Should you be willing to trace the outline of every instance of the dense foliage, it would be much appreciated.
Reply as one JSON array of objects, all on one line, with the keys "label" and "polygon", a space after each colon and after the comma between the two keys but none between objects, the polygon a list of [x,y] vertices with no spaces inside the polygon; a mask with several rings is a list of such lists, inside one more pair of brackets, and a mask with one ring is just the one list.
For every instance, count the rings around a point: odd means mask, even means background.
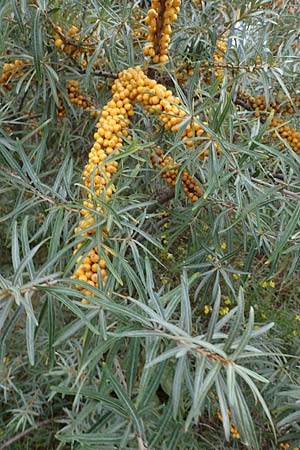
[{"label": "dense foliage", "polygon": [[127,0],[2,0],[0,7],[0,105],[1,251],[0,300],[0,449],[160,449],[167,450],[214,449],[297,450],[300,445],[300,306],[299,302],[300,202],[300,128],[298,124],[300,101],[299,1],[245,1]]}]

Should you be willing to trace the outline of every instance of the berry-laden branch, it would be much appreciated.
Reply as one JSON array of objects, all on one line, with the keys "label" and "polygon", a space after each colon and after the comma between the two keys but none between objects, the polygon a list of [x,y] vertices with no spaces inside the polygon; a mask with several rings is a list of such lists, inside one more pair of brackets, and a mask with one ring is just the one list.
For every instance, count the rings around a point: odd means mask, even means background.
[{"label": "berry-laden branch", "polygon": [[[177,179],[179,174],[180,166],[171,156],[164,156],[162,150],[158,147],[155,152],[151,152],[150,157],[151,163],[154,168],[158,166],[162,169],[161,176],[171,187],[175,187]],[[195,202],[199,199],[202,192],[199,184],[197,180],[190,175],[186,170],[183,170],[182,173],[181,181],[185,195],[193,202]]]},{"label": "berry-laden branch", "polygon": [[[87,199],[83,202],[84,208],[80,211],[83,217],[75,231],[84,239],[94,234],[96,230],[95,225],[94,211],[105,218],[105,208],[103,204],[108,203],[115,189],[112,178],[117,174],[118,164],[116,159],[122,147],[123,138],[131,139],[127,129],[130,123],[130,119],[134,114],[133,105],[138,102],[149,112],[154,113],[168,131],[178,131],[187,117],[186,113],[180,106],[180,100],[167,88],[146,76],[140,66],[127,69],[120,73],[112,88],[113,97],[103,109],[97,125],[97,130],[94,135],[95,141],[89,153],[89,159],[83,172],[83,180],[88,192]],[[100,257],[100,249],[94,247],[85,258],[80,253],[81,242],[74,252],[79,254],[77,261],[78,266],[74,276],[78,279],[96,287],[98,286],[98,273],[100,274],[104,285],[107,278],[107,266],[104,257]],[[189,148],[197,149],[203,141],[204,129],[195,121],[188,124],[182,131],[181,138],[183,143]],[[202,194],[200,188],[196,182],[190,178],[187,173],[183,173],[183,178],[187,191],[193,193],[192,201],[196,201],[194,196]],[[91,295],[90,290],[77,286],[87,296]],[[107,230],[103,227],[102,240],[104,241]],[[102,254],[110,252],[103,244]],[[216,151],[220,151],[219,145],[215,144]],[[203,159],[204,155],[199,152],[199,158]],[[85,298],[84,303],[89,302]]]},{"label": "berry-laden branch", "polygon": [[145,23],[149,26],[147,39],[148,43],[144,49],[145,56],[151,57],[153,63],[162,63],[168,61],[168,47],[171,40],[171,35],[172,31],[171,27],[171,23],[176,20],[180,9],[181,0],[152,0],[150,9],[145,19]]},{"label": "berry-laden branch", "polygon": [[[91,57],[95,50],[97,44],[99,44],[96,34],[93,34],[94,41],[87,35],[80,37],[80,29],[73,24],[65,34],[61,28],[53,24],[55,26],[54,43],[57,48],[59,52],[64,53],[69,56],[75,61],[80,63],[83,68],[87,67],[88,62],[85,57]],[[94,63],[93,66],[94,69],[98,68],[102,66],[106,63],[106,59],[103,57],[104,53],[103,47],[99,52],[98,57]]]},{"label": "berry-laden branch", "polygon": [[255,111],[255,116],[260,118],[264,121],[272,112],[275,114],[271,120],[268,127],[270,130],[274,129],[271,136],[275,139],[279,136],[290,145],[290,146],[298,155],[300,152],[300,132],[296,130],[296,128],[286,125],[285,120],[279,117],[279,113],[283,118],[288,114],[295,114],[296,110],[300,108],[300,101],[296,96],[292,96],[292,102],[289,101],[286,96],[277,97],[274,102],[270,102],[268,106],[267,105],[265,97],[263,95],[251,96],[247,93],[240,93],[238,95],[238,100],[244,102],[251,107],[249,109]]},{"label": "berry-laden branch", "polygon": [[[79,82],[76,80],[66,80],[66,91],[71,103],[82,109],[89,111],[91,117],[97,117],[100,113],[96,110],[96,106],[94,105],[90,96],[85,96],[79,87]],[[60,92],[58,93],[59,105],[57,116],[61,118],[66,116],[66,113],[63,101]]]},{"label": "berry-laden branch", "polygon": [[11,90],[13,86],[11,82],[14,80],[12,79],[20,78],[24,75],[24,71],[23,71],[25,63],[26,64],[30,64],[30,60],[23,60],[17,59],[13,61],[15,62],[9,63],[5,63],[2,67],[2,74],[0,77],[0,85],[3,85],[4,90]]}]

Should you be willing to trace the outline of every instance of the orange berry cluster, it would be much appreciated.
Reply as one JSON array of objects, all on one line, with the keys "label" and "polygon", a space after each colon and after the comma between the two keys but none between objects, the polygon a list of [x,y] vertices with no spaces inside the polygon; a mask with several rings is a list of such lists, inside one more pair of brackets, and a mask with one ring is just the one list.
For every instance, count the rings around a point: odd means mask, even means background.
[{"label": "orange berry cluster", "polygon": [[136,47],[141,39],[144,38],[144,31],[142,25],[143,19],[144,21],[144,16],[140,8],[136,7],[133,11],[132,29],[133,35],[133,43],[134,47]]},{"label": "orange berry cluster", "polygon": [[[227,50],[227,45],[226,41],[222,39],[218,39],[216,45],[216,49],[213,56],[213,60],[215,65],[222,64],[224,63],[224,56]],[[223,69],[221,68],[217,68],[217,66],[214,70],[216,79],[217,78],[223,75]]]},{"label": "orange berry cluster", "polygon": [[13,86],[9,81],[10,81],[14,78],[20,78],[24,73],[22,69],[23,65],[24,66],[25,62],[28,63],[29,61],[20,60],[16,59],[13,63],[5,63],[2,68],[2,74],[0,77],[0,84],[3,84],[4,89],[7,90],[11,90]]},{"label": "orange berry cluster", "polygon": [[286,443],[280,443],[280,448],[286,450],[290,448],[290,446],[288,442],[284,442]]},{"label": "orange berry cluster", "polygon": [[[97,41],[96,35],[93,33],[93,39],[89,36],[80,37],[80,29],[73,24],[65,34],[64,34],[61,27],[56,27],[57,31],[54,35],[54,42],[59,51],[71,56],[74,60],[78,60],[82,55],[88,56],[92,56],[94,52]],[[100,63],[104,62],[98,58],[94,63],[94,67],[97,67]],[[84,68],[88,64],[86,59],[82,59],[81,64]],[[105,50],[101,49],[100,53],[103,53]]]},{"label": "orange berry cluster", "polygon": [[[89,159],[83,171],[83,180],[88,191],[87,200],[83,202],[84,207],[81,211],[83,218],[75,230],[81,237],[87,237],[95,233],[95,222],[93,210],[104,215],[105,209],[102,202],[109,202],[115,188],[112,182],[112,178],[118,171],[118,161],[113,158],[118,156],[124,138],[131,139],[127,129],[131,118],[134,114],[133,104],[138,100],[148,111],[159,113],[158,118],[163,122],[166,129],[176,131],[186,116],[185,112],[178,106],[181,101],[162,85],[147,77],[140,67],[125,69],[114,82],[112,88],[113,97],[103,109],[97,125],[97,130],[94,135],[95,141],[89,153]],[[103,284],[107,281],[107,272],[105,260],[99,257],[98,249],[94,247],[85,258],[81,255],[77,259],[78,268],[73,276],[79,280],[85,281],[92,286],[98,287],[97,274],[99,268]],[[182,134],[183,142],[189,147],[194,146],[195,141],[191,142],[191,139],[202,135],[204,131],[197,123],[187,125]],[[192,200],[196,201],[201,192],[200,187],[186,172],[183,177],[185,192],[193,193]],[[86,296],[91,294],[89,290],[78,286]],[[77,253],[83,243],[79,243],[75,251]],[[103,201],[98,203],[97,198]],[[110,156],[109,162],[105,161]],[[84,303],[89,301],[84,299]]]},{"label": "orange berry cluster", "polygon": [[[112,87],[113,97],[103,109],[99,120],[97,124],[97,130],[94,135],[95,141],[89,153],[89,159],[83,171],[83,178],[85,186],[89,189],[88,196],[88,200],[82,203],[86,207],[80,211],[83,217],[75,231],[82,237],[92,235],[95,231],[95,222],[92,210],[100,211],[104,216],[106,210],[95,199],[99,198],[106,202],[110,200],[114,190],[114,186],[112,183],[112,176],[117,173],[118,167],[118,162],[112,159],[106,164],[105,159],[109,156],[117,156],[122,146],[122,140],[125,136],[128,140],[131,138],[126,128],[130,122],[130,117],[134,114],[133,107],[133,101],[136,96],[134,89],[137,81],[142,71],[140,67],[133,69],[129,69],[119,74],[119,78],[114,83]],[[98,287],[98,276],[101,275],[102,283],[105,284],[107,277],[107,270],[104,258],[99,257],[98,247],[94,247],[84,259],[81,255],[77,259],[78,267],[73,276],[79,280],[84,281],[93,286]],[[76,286],[87,296],[91,295],[90,291],[79,286]],[[76,254],[82,245],[80,242],[75,251]],[[88,299],[83,299],[82,303],[88,303]]]},{"label": "orange berry cluster", "polygon": [[[84,96],[79,88],[79,84],[77,80],[67,80],[66,85],[66,90],[69,98],[72,103],[80,108],[87,110],[89,110],[91,117],[96,117],[100,114],[96,109],[95,105],[92,102],[92,98],[89,96]],[[62,93],[58,92],[59,108],[58,106],[57,116],[60,118],[66,117],[66,112],[62,98],[61,94]]]},{"label": "orange berry cluster", "polygon": [[[166,181],[171,187],[175,187],[179,171],[179,164],[170,156],[164,156],[162,151],[158,146],[156,152],[151,152],[150,157],[151,163],[154,168],[160,166],[163,170],[161,173],[162,178],[166,180]],[[181,181],[183,186],[184,193],[192,202],[196,202],[200,198],[202,191],[198,182],[185,170],[183,170],[182,175]]]},{"label": "orange berry cluster", "polygon": [[59,91],[57,95],[58,96],[58,100],[59,104],[57,112],[57,117],[62,118],[66,117],[66,112],[62,98],[61,94]]},{"label": "orange berry cluster", "polygon": [[92,98],[89,96],[84,96],[81,91],[79,87],[79,82],[76,80],[67,80],[66,84],[66,88],[70,101],[75,105],[81,108],[88,110],[90,110],[90,116],[95,117],[100,114],[96,111],[96,107],[95,106],[92,102]]},{"label": "orange berry cluster", "polygon": [[[290,127],[286,125],[284,125],[284,120],[281,119],[274,116],[270,123],[269,128],[277,128],[277,131],[280,136],[289,144],[294,151],[298,154],[300,153],[300,132],[295,129],[294,127]],[[277,138],[277,136],[276,132],[273,132],[272,135],[273,138]]]},{"label": "orange berry cluster", "polygon": [[[219,39],[216,44],[216,49],[213,56],[213,66],[217,66],[214,69],[214,73],[216,78],[223,76],[223,68],[221,67],[218,68],[218,65],[222,65],[224,61],[224,55],[227,49],[227,44],[225,40]],[[187,64],[182,64],[178,66],[178,70],[176,74],[178,82],[186,82],[187,78],[192,76],[194,72],[194,67],[189,63]],[[199,67],[199,74],[205,73],[204,81],[210,84],[211,80],[212,69],[207,67]],[[206,66],[209,66],[209,63],[207,61]]]},{"label": "orange berry cluster", "polygon": [[145,23],[149,26],[147,39],[148,43],[144,49],[145,56],[151,57],[153,63],[162,63],[168,61],[168,47],[171,40],[171,35],[172,31],[171,27],[171,23],[176,20],[180,9],[181,0],[152,0],[150,9],[145,19]]},{"label": "orange berry cluster", "polygon": [[[275,101],[270,103],[268,107],[267,106],[264,95],[250,96],[244,95],[244,99],[250,103],[255,112],[256,117],[264,116],[273,111],[277,114],[284,116],[287,114],[293,114],[295,111],[294,105],[298,108],[300,105],[300,100],[293,96],[292,99],[292,103],[285,97],[275,99]],[[269,129],[277,128],[277,132],[291,147],[296,153],[300,153],[300,132],[293,127],[289,127],[288,125],[284,125],[284,120],[274,115],[269,125]],[[271,136],[276,139],[278,134],[274,131]],[[237,98],[243,98],[243,94],[239,93]]]},{"label": "orange berry cluster", "polygon": [[[194,72],[194,69],[191,64],[187,63],[189,64],[178,64],[177,66],[176,77],[179,82],[179,83],[183,83],[187,81],[187,78],[192,76]],[[199,74],[201,71],[201,69],[199,69]]]},{"label": "orange berry cluster", "polygon": [[[115,81],[112,88],[113,92],[121,88],[125,91],[128,96],[127,102],[121,109],[123,115],[125,107],[130,112],[129,116],[134,114],[133,109],[133,104],[137,101],[147,110],[151,113],[157,114],[159,121],[163,122],[164,126],[167,131],[179,131],[181,125],[188,114],[179,106],[180,102],[179,98],[173,95],[171,90],[169,90],[163,85],[154,80],[147,77],[140,67],[127,69],[119,74],[119,79]],[[203,128],[195,121],[191,121],[185,128],[182,133],[181,138],[182,142],[188,147],[192,148],[196,148],[205,140],[200,138],[204,132]],[[203,153],[199,154],[199,158],[202,159],[208,155],[208,149]],[[218,144],[214,144],[217,152],[221,152]],[[114,102],[117,106],[122,103]],[[209,134],[206,139],[210,139]]]},{"label": "orange berry cluster", "polygon": [[[161,84],[154,80],[149,79],[143,72],[134,90],[136,94],[136,99],[149,112],[157,114],[159,121],[163,122],[164,126],[167,131],[179,131],[182,123],[187,116],[187,113],[179,106],[180,102],[179,98],[174,96],[171,91]],[[185,128],[182,133],[181,138],[182,141],[187,147],[196,149],[200,144],[204,142],[204,139],[200,139],[205,130],[195,121],[191,121]],[[210,151],[206,150],[199,154],[199,158],[204,159]],[[219,153],[220,149],[219,145],[214,143],[217,152]],[[209,139],[210,135],[207,135],[207,139]]]},{"label": "orange berry cluster", "polygon": [[286,450],[290,449],[291,450],[299,450],[299,447],[293,447],[292,449],[289,442],[283,442],[285,443],[280,443],[280,449]]},{"label": "orange berry cluster", "polygon": [[212,74],[213,72],[216,78],[223,77],[224,70],[222,67],[218,67],[218,66],[222,66],[224,63],[224,56],[227,50],[227,43],[225,39],[218,39],[216,43],[216,46],[215,51],[213,55],[213,61],[212,65],[215,67],[213,69],[209,68],[208,68],[206,76],[204,77],[204,81],[210,84],[212,81]]},{"label": "orange berry cluster", "polygon": [[[261,112],[266,111],[264,112],[269,112],[273,111],[278,114],[280,113],[283,116],[290,114],[295,114],[295,105],[299,110],[300,106],[300,99],[293,95],[291,98],[292,102],[288,100],[286,96],[275,98],[274,102],[270,102],[268,108],[266,102],[264,95],[258,95],[256,96],[249,96],[245,99],[250,103],[252,107],[256,112],[257,117],[259,117]],[[240,95],[241,98],[246,97],[241,94]]]},{"label": "orange berry cluster", "polygon": [[[235,425],[231,419],[230,422],[230,432],[233,438],[236,439],[240,439],[240,434],[239,434]],[[223,422],[223,419],[221,414],[220,411],[217,411],[217,415],[220,421]],[[228,413],[229,417],[231,417],[231,413],[229,410]]]}]

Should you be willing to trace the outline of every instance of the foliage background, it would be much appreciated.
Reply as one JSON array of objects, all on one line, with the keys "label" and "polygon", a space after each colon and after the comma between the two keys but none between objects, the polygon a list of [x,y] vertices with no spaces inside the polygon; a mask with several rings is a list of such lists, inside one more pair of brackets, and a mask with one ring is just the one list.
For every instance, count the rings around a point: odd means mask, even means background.
[{"label": "foliage background", "polygon": [[[110,76],[131,66],[144,64],[143,49],[146,27],[134,14],[146,14],[150,2],[104,1],[58,1],[3,0],[0,11],[1,65],[18,59],[25,61],[21,76],[12,78],[10,91],[2,83],[0,97],[1,228],[0,371],[1,375],[0,448],[69,449],[230,449],[277,449],[284,444],[296,449],[300,440],[299,335],[299,217],[299,157],[280,135],[268,127],[273,113],[260,118],[237,94],[264,95],[267,103],[283,94],[295,102],[299,93],[299,1],[185,2],[173,29],[170,58],[163,75],[182,102],[190,120],[196,115],[205,126],[208,135],[202,149],[210,148],[209,156],[202,161],[180,143],[180,133],[165,133],[155,118],[137,106],[132,123],[132,140],[124,143],[113,197],[107,210],[108,245],[113,251],[108,282],[101,290],[94,289],[90,305],[81,305],[81,295],[70,278],[76,265],[72,252],[80,237],[75,234],[83,192],[81,174],[93,137],[96,119],[70,102],[66,89],[66,79],[76,79],[100,110],[110,97]],[[193,205],[182,194],[180,178],[171,194],[150,163],[147,148],[158,144],[202,183],[203,196]],[[53,23],[66,30],[75,23],[82,36],[96,34],[97,44],[86,69],[55,47]],[[182,84],[175,70],[186,63],[212,69],[209,83],[203,71],[196,71]],[[219,74],[213,71],[217,39],[227,38],[227,48]],[[290,126],[297,126],[299,111],[296,105],[293,113],[283,117]],[[100,69],[94,70],[93,62],[102,48],[106,59]],[[66,117],[58,117],[59,95],[63,100]],[[241,438],[235,439],[229,431],[233,421]],[[222,147],[220,156],[212,148],[212,139]],[[168,202],[159,200],[167,193]]]}]

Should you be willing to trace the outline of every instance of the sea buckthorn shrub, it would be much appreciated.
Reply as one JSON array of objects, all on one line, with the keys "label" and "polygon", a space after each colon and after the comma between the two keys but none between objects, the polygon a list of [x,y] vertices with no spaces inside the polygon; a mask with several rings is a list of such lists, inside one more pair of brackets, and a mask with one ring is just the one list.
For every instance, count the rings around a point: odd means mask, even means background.
[{"label": "sea buckthorn shrub", "polygon": [[162,449],[275,450],[300,448],[300,380],[299,371],[300,317],[299,291],[300,205],[300,131],[299,118],[300,98],[298,33],[300,8],[298,2],[158,0],[117,1],[39,0],[15,1],[3,0],[0,6],[0,211],[1,261],[0,290],[0,449]]}]

